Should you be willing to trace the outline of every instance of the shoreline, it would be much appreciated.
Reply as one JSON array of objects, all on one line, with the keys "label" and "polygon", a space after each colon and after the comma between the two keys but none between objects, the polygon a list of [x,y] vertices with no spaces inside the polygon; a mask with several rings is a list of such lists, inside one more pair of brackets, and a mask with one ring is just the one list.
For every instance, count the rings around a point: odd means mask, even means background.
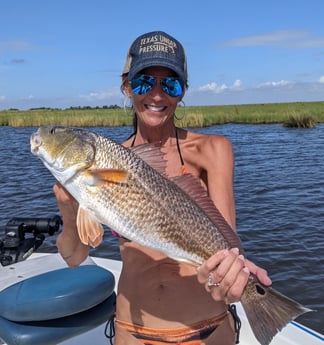
[{"label": "shoreline", "polygon": [[[288,124],[287,127],[300,127],[293,125],[289,126],[289,122],[298,123],[312,122],[313,126],[304,126],[313,128],[315,124],[324,122],[324,101],[320,102],[305,102],[283,103],[255,104],[211,106],[178,106],[176,114],[177,118],[175,122],[178,127],[199,128],[228,123],[249,124],[264,124],[279,123]],[[131,109],[124,109],[116,106],[110,107],[105,106],[101,108],[80,107],[64,109],[38,108],[39,109],[21,110],[12,109],[0,111],[0,126],[23,127],[33,127],[51,125],[55,125],[85,127],[100,127],[131,126],[133,119]]]}]

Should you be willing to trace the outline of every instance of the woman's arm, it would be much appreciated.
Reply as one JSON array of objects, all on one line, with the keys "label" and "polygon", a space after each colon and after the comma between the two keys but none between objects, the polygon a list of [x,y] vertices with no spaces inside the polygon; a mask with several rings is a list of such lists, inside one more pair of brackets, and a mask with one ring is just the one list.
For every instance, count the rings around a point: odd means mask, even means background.
[{"label": "woman's arm", "polygon": [[[212,256],[202,264],[198,271],[198,281],[206,286],[207,291],[210,291],[215,300],[225,300],[226,303],[232,303],[240,299],[251,272],[255,274],[261,282],[266,285],[270,285],[271,281],[266,271],[260,268],[239,254],[238,248],[229,250],[224,250],[217,253]],[[207,179],[206,183],[209,195],[214,202],[218,209],[234,231],[236,226],[235,217],[235,201],[233,188],[234,174],[234,156],[231,142],[227,138],[220,136],[210,136],[203,151],[205,158],[205,168]],[[216,287],[209,287],[207,283],[210,274],[214,283],[221,283]]]}]

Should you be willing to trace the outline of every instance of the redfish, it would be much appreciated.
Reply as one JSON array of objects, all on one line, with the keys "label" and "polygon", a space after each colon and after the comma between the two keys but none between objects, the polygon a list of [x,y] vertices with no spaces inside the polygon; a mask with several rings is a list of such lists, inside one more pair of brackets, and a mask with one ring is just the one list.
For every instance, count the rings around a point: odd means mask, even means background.
[{"label": "redfish", "polygon": [[[81,242],[95,247],[102,241],[103,231],[102,223],[113,229],[126,238],[139,244],[161,252],[174,259],[198,266],[219,250],[237,247],[243,253],[241,241],[222,216],[196,178],[189,174],[179,177],[168,179],[164,174],[166,163],[158,144],[148,144],[128,149],[109,139],[87,130],[64,127],[41,127],[31,137],[31,152],[39,157],[54,176],[71,194],[79,203],[77,226]],[[310,310],[272,288],[263,286],[255,276],[251,275],[242,297],[241,301],[252,329],[258,341],[263,345],[268,345],[276,334],[288,323],[298,316]]]}]

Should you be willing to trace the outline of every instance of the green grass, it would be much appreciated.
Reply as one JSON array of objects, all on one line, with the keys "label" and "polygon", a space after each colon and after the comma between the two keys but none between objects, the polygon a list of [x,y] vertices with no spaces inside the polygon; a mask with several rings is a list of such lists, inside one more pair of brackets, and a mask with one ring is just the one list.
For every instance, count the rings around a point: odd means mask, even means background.
[{"label": "green grass", "polygon": [[317,125],[317,121],[313,116],[305,114],[291,114],[287,120],[286,121],[285,120],[283,125],[288,128],[312,128],[316,126]]},{"label": "green grass", "polygon": [[[179,107],[176,112],[178,119],[175,124],[182,127],[204,127],[217,124],[234,123],[266,124],[273,123],[281,123],[286,126],[296,126],[309,123],[315,124],[324,122],[324,102],[297,102],[293,103],[258,104],[240,105],[214,106],[201,106]],[[132,124],[132,117],[130,109],[126,112],[120,108],[111,109],[109,108],[79,108],[75,109],[39,109],[23,111],[15,110],[10,110],[0,111],[0,126],[24,127],[33,126],[57,125],[85,127],[94,126],[127,126]],[[291,120],[295,118],[295,122]]]},{"label": "green grass", "polygon": [[324,102],[310,102],[308,103],[287,103],[265,104],[240,105],[230,106],[221,106],[191,107],[187,110],[187,114],[183,121],[188,121],[193,124],[197,119],[201,127],[213,125],[213,124],[236,123],[251,123],[256,124],[279,123],[284,123],[292,116],[309,117],[313,118],[316,122],[324,122]]},{"label": "green grass", "polygon": [[53,125],[74,126],[82,127],[97,126],[121,126],[130,125],[132,121],[132,115],[127,115],[123,109],[101,109],[96,108],[94,109],[67,109],[63,110],[57,109],[42,109],[22,111],[12,110],[0,112],[0,125],[5,126],[20,127]]}]

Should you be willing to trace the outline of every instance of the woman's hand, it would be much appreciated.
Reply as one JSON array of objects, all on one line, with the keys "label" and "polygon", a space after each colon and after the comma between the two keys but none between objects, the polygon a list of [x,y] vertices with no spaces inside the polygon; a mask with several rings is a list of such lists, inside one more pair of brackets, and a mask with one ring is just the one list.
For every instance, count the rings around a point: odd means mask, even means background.
[{"label": "woman's hand", "polygon": [[249,268],[250,272],[254,274],[257,277],[261,284],[266,285],[264,286],[269,286],[273,283],[272,282],[266,270],[256,265],[251,261],[247,259],[245,261],[245,265]]},{"label": "woman's hand", "polygon": [[69,226],[69,228],[75,226],[76,228],[76,221],[78,209],[78,204],[77,202],[71,195],[62,185],[57,182],[53,187],[53,191],[57,200],[58,206],[60,211],[62,215],[63,221],[64,224]]},{"label": "woman's hand", "polygon": [[68,265],[72,267],[76,267],[86,259],[89,253],[89,247],[83,244],[80,240],[76,224],[77,215],[78,211],[78,203],[64,187],[60,184],[56,183],[53,188],[54,193],[57,199],[58,206],[62,215],[63,223],[63,231],[58,235],[56,243],[59,251],[61,255]]},{"label": "woman's hand", "polygon": [[249,278],[250,272],[255,274],[263,285],[270,285],[271,281],[267,274],[267,272],[254,264],[250,261],[245,259],[239,252],[237,248],[234,248],[230,250],[222,250],[213,255],[198,268],[198,281],[202,284],[204,284],[207,291],[210,292],[214,300],[219,301],[223,301],[227,304],[239,301],[242,295]]}]

